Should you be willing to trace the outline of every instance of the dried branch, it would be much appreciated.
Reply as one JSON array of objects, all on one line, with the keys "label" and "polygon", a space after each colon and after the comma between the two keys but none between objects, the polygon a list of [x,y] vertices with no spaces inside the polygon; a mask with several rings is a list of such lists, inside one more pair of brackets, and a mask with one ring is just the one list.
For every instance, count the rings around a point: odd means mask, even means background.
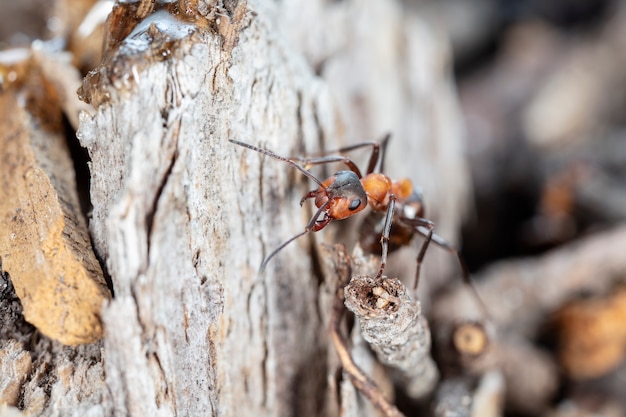
[{"label": "dried branch", "polygon": [[435,337],[440,365],[445,373],[456,375],[477,375],[495,372],[502,372],[506,385],[506,403],[508,408],[526,413],[535,413],[545,409],[558,388],[558,370],[553,360],[544,352],[522,339],[504,335],[496,337],[494,326],[489,323],[466,322],[448,323],[438,321],[435,325]]},{"label": "dried branch", "polygon": [[397,279],[390,279],[386,277],[375,278],[367,276],[354,276],[345,290],[345,306],[357,316],[363,337],[373,349],[381,362],[398,370],[404,381],[407,394],[412,398],[421,398],[431,392],[438,379],[438,371],[430,355],[430,332],[427,321],[421,313],[420,303],[412,300],[403,284]]},{"label": "dried branch", "polygon": [[506,390],[505,381],[502,372],[498,371],[491,371],[484,374],[480,380],[478,385],[474,392],[472,407],[472,417],[499,417],[503,414],[505,391]]},{"label": "dried branch", "polygon": [[456,375],[467,374],[476,376],[496,367],[499,363],[498,342],[494,326],[485,321],[461,320],[457,322],[449,322],[435,321],[433,334],[435,342],[438,362],[442,373]]},{"label": "dried branch", "polygon": [[404,415],[390,402],[385,398],[377,384],[362,371],[354,362],[347,348],[346,342],[340,333],[340,322],[343,315],[344,307],[343,298],[339,294],[333,309],[333,313],[329,328],[332,341],[345,371],[356,388],[371,401],[373,405],[383,413],[386,417],[403,417]]},{"label": "dried branch", "polygon": [[403,416],[393,404],[388,400],[378,384],[363,371],[356,363],[342,334],[341,324],[345,309],[344,304],[344,287],[348,283],[354,267],[359,270],[376,262],[373,256],[367,262],[363,256],[356,259],[347,254],[344,244],[336,244],[332,246],[322,245],[320,251],[325,279],[325,287],[333,292],[332,311],[328,320],[328,329],[330,337],[339,358],[341,365],[355,388],[371,401],[372,405],[387,416]]},{"label": "dried branch", "polygon": [[[504,261],[494,265],[476,277],[478,291],[485,302],[497,327],[522,336],[534,336],[543,322],[546,314],[553,311],[573,296],[582,292],[594,294],[603,293],[613,286],[615,282],[623,278],[623,272],[626,268],[626,259],[623,255],[623,249],[626,245],[626,225],[611,230],[595,234],[584,239],[554,250],[538,258],[508,261]],[[463,287],[457,287],[455,290],[437,299],[435,303],[433,313],[438,322],[453,322],[474,317],[480,319],[480,312],[476,303]]]},{"label": "dried branch", "polygon": [[550,403],[556,393],[559,383],[559,374],[558,369],[551,357],[545,352],[537,348],[528,341],[513,338],[500,341],[498,348],[500,366],[505,379],[506,391],[506,408],[525,414],[536,415],[543,413]]}]

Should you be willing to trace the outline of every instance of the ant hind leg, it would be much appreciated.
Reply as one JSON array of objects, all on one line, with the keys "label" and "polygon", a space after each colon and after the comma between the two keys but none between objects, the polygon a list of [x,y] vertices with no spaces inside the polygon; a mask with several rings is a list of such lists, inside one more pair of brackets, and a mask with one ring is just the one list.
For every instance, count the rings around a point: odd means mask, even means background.
[{"label": "ant hind leg", "polygon": [[436,245],[450,253],[456,256],[461,269],[463,282],[470,290],[477,301],[485,317],[490,318],[489,310],[487,308],[484,302],[480,296],[469,273],[469,269],[459,249],[445,240],[445,239],[425,227],[416,227],[416,231],[428,239],[430,234],[430,240]]},{"label": "ant hind leg", "polygon": [[424,259],[429,245],[435,236],[437,236],[434,232],[434,223],[430,220],[418,217],[413,219],[402,219],[402,222],[414,227],[414,229],[425,237],[425,239],[422,244],[416,260],[416,269],[413,286],[414,291],[416,291],[418,287],[421,268]]},{"label": "ant hind leg", "polygon": [[416,292],[419,284],[419,280],[421,268],[426,252],[434,234],[434,222],[424,219],[419,219],[425,221],[424,227],[428,228],[428,233],[426,234],[426,238],[423,242],[421,246],[420,250],[416,259],[416,269],[413,287],[415,293]]}]

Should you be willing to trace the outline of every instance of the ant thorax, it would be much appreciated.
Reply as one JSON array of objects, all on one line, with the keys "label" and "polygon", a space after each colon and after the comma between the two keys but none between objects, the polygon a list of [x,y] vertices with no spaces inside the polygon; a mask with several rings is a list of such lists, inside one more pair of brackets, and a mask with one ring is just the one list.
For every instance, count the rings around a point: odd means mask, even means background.
[{"label": "ant thorax", "polygon": [[379,173],[370,173],[361,179],[361,183],[367,194],[369,203],[373,210],[378,211],[386,211],[389,203],[390,191],[392,186],[392,182],[386,175]]}]

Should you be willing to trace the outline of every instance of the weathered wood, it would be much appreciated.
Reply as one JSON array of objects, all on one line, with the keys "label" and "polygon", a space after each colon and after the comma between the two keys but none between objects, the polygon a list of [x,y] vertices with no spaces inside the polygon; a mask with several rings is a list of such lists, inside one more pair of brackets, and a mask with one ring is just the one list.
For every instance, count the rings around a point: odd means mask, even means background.
[{"label": "weathered wood", "polygon": [[[230,137],[263,144],[282,154],[292,153],[293,139],[300,138],[305,145],[315,138],[302,129],[299,118],[333,109],[311,72],[272,36],[265,16],[242,2],[222,17],[218,32],[185,25],[166,13],[151,15],[156,31],[146,22],[138,30],[153,30],[148,52],[168,36],[175,40],[168,60],[142,60],[143,51],[114,57],[116,68],[104,67],[93,89],[104,93],[105,101],[95,100],[97,113],[83,117],[79,134],[92,159],[93,234],[96,246],[106,260],[117,293],[102,315],[106,326],[107,380],[116,413],[134,415],[188,414],[196,409],[207,415],[315,415],[322,405],[316,400],[324,388],[324,364],[316,361],[324,357],[323,331],[316,308],[316,288],[304,239],[271,262],[263,277],[256,272],[264,255],[300,225],[292,220],[304,217],[296,202],[285,200],[287,169],[227,142]],[[180,25],[181,32],[158,32],[160,24]]]},{"label": "weathered wood", "polygon": [[[93,253],[78,197],[73,166],[63,133],[61,102],[62,93],[48,80],[36,60],[27,55],[22,72],[16,72],[15,82],[0,95],[0,159],[1,163],[0,182],[0,214],[4,228],[0,236],[0,256],[3,269],[11,274],[13,284],[23,306],[25,318],[47,336],[69,345],[94,342],[103,335],[99,313],[103,302],[109,298],[102,271]],[[10,72],[6,65],[1,72]]]},{"label": "weathered wood", "polygon": [[[77,346],[65,346],[42,335],[36,328],[25,321],[20,301],[16,294],[9,274],[0,268],[0,416],[21,415],[15,407],[30,416],[43,416],[90,415],[94,417],[108,415],[109,403],[105,397],[106,389],[105,385],[101,342]],[[6,404],[11,407],[3,408],[1,404]]]},{"label": "weathered wood", "polygon": [[[3,223],[0,239],[1,256],[0,265],[0,416],[22,416],[18,409],[31,416],[106,415],[105,387],[100,342],[80,346],[65,346],[47,336],[68,344],[84,343],[100,339],[102,332],[100,312],[102,304],[109,297],[100,268],[91,248],[86,223],[80,209],[74,177],[74,169],[66,143],[62,115],[77,125],[78,115],[75,91],[78,85],[77,71],[68,65],[67,56],[42,50],[23,50],[16,59],[5,61],[0,69],[4,81],[0,95],[1,156],[0,173],[2,179],[0,201]],[[3,58],[17,55],[12,51],[3,54]],[[34,324],[36,328],[26,322],[25,318]]]},{"label": "weathered wood", "polygon": [[[598,233],[534,258],[503,261],[492,265],[479,276],[478,290],[489,309],[491,321],[502,333],[491,350],[476,361],[482,368],[501,365],[507,385],[507,406],[533,413],[546,407],[558,388],[558,369],[555,361],[540,349],[530,344],[529,338],[537,337],[545,323],[546,315],[555,311],[570,299],[580,293],[595,294],[604,294],[622,279],[622,272],[626,267],[626,263],[621,250],[626,239],[626,227],[622,227]],[[445,333],[451,328],[444,323],[454,323],[463,318],[467,319],[486,320],[475,300],[465,289],[461,287],[437,299],[434,311],[437,324],[437,339],[445,340]],[[613,332],[620,350],[622,345],[621,336]],[[592,359],[589,351],[583,358],[591,366]],[[609,359],[606,353],[600,353],[603,360]],[[610,323],[605,321],[602,326],[606,328]],[[608,346],[602,341],[599,346]]]},{"label": "weathered wood", "polygon": [[15,406],[18,404],[22,385],[31,371],[32,361],[28,352],[24,350],[19,342],[10,340],[0,346],[0,372],[3,376],[0,380],[0,403]]},{"label": "weathered wood", "polygon": [[378,277],[354,275],[344,290],[346,307],[357,316],[362,336],[376,353],[380,362],[397,370],[407,395],[411,398],[420,399],[430,394],[438,381],[439,374],[436,366],[430,355],[431,338],[428,323],[422,313],[419,300],[414,300],[409,296],[406,288],[396,279],[384,276]]},{"label": "weathered wood", "polygon": [[[310,237],[298,240],[274,258],[263,275],[255,273],[264,256],[286,239],[302,229],[312,211],[298,208],[299,191],[292,192],[293,177],[288,166],[226,142],[231,138],[266,147],[282,155],[303,154],[324,148],[338,148],[342,133],[331,91],[313,72],[275,24],[283,11],[261,1],[247,4],[241,2],[211,17],[207,24],[189,27],[179,21],[159,27],[159,22],[175,18],[153,14],[142,24],[128,55],[109,50],[111,58],[83,92],[96,106],[96,112],[81,119],[80,138],[92,158],[93,237],[113,279],[117,296],[104,311],[107,381],[116,413],[135,415],[165,415],[200,410],[207,414],[236,415],[318,415],[326,406],[317,400],[325,395],[328,341],[319,310],[331,307],[318,305],[318,284],[311,257]],[[141,33],[149,33],[151,43],[143,49]],[[167,59],[156,58],[155,48],[168,53]]]},{"label": "weathered wood", "polygon": [[[228,143],[228,138],[244,141],[287,155],[301,155],[361,140],[371,140],[390,130],[394,135],[386,165],[393,176],[410,176],[426,187],[429,212],[441,223],[443,236],[454,239],[465,183],[460,152],[459,120],[447,71],[445,49],[435,35],[413,16],[403,14],[396,2],[294,2],[279,5],[259,0],[248,2],[218,2],[204,11],[195,1],[123,3],[116,6],[105,29],[104,63],[87,78],[80,95],[95,107],[81,116],[79,135],[90,156],[92,210],[90,225],[93,241],[112,278],[116,296],[103,310],[105,362],[97,344],[84,347],[76,356],[92,362],[91,378],[78,382],[84,365],[64,359],[53,366],[72,366],[71,378],[59,378],[59,388],[43,396],[37,383],[23,385],[23,395],[34,414],[66,409],[80,391],[66,391],[67,383],[94,389],[75,409],[84,415],[288,415],[311,416],[339,410],[363,417],[374,415],[340,372],[326,331],[333,298],[324,293],[316,243],[321,238],[347,242],[340,225],[296,241],[275,257],[261,276],[256,272],[263,258],[282,242],[304,228],[312,209],[298,207],[299,198],[310,185],[284,164]],[[361,368],[390,392],[390,385],[356,333],[351,354]],[[403,276],[413,277],[415,250],[408,251],[408,269],[393,261]],[[50,357],[66,358],[70,353],[51,344]],[[319,56],[324,56],[325,69],[317,74]],[[106,372],[106,391],[99,383]],[[311,6],[315,14],[302,13]],[[454,258],[444,262],[454,268]],[[298,33],[310,37],[304,43]]]},{"label": "weathered wood", "polygon": [[[626,239],[626,227],[621,227],[590,235],[585,238],[553,250],[536,258],[517,259],[495,263],[477,275],[477,288],[488,308],[494,322],[499,328],[519,336],[528,337],[536,336],[544,320],[546,313],[554,311],[570,298],[583,292],[590,294],[603,294],[621,279],[622,272],[626,267],[626,260],[622,255],[622,248]],[[483,314],[476,302],[466,288],[458,287],[448,295],[438,298],[434,313],[441,322],[451,322],[461,319],[481,318]],[[457,307],[450,309],[450,304]]]}]

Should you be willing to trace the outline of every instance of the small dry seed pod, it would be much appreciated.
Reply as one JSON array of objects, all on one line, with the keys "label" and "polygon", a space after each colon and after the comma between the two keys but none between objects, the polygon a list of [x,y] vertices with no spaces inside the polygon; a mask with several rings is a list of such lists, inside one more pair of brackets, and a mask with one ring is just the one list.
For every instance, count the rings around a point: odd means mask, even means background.
[{"label": "small dry seed pod", "polygon": [[483,354],[488,348],[489,340],[484,327],[481,323],[473,322],[460,323],[453,331],[452,342],[455,349],[461,355],[474,357]]}]

